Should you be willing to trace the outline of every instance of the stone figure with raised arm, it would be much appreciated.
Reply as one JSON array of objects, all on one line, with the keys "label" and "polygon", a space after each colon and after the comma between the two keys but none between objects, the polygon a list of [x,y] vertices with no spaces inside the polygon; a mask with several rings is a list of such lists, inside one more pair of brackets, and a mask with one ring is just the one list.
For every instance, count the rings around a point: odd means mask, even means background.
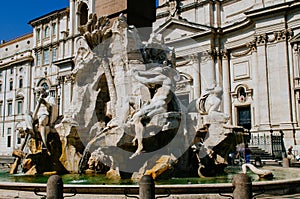
[{"label": "stone figure with raised arm", "polygon": [[38,124],[38,130],[42,139],[42,149],[47,149],[47,135],[49,134],[50,130],[50,124],[53,123],[57,114],[53,108],[56,104],[55,98],[49,95],[48,96],[44,87],[39,87],[36,89],[37,97],[37,105],[33,114],[34,115],[27,114],[26,117],[27,128],[29,129],[29,132],[35,132],[33,131],[34,127],[33,124],[34,124],[36,120]]},{"label": "stone figure with raised arm", "polygon": [[55,98],[49,95],[48,96],[44,87],[39,87],[38,90],[38,100],[42,101],[41,102],[41,103],[37,116],[38,117],[39,131],[41,135],[43,143],[43,148],[47,148],[47,136],[50,131],[50,125],[53,121],[52,120],[53,113],[52,111],[52,107],[56,105]]},{"label": "stone figure with raised arm", "polygon": [[223,90],[221,87],[217,86],[212,89],[208,89],[198,100],[197,104],[197,108],[200,114],[204,115],[208,115],[211,119],[217,119],[217,118],[221,120],[223,119],[228,120],[229,118],[230,117],[226,114],[222,112],[219,111],[222,100]]},{"label": "stone figure with raised arm", "polygon": [[161,65],[153,68],[146,71],[133,71],[135,79],[139,82],[146,85],[148,87],[158,87],[150,102],[141,107],[141,109],[135,113],[130,121],[135,125],[135,133],[136,133],[133,143],[137,140],[138,144],[138,147],[136,151],[130,158],[132,158],[140,154],[143,148],[142,142],[143,136],[144,126],[141,121],[143,118],[147,118],[152,119],[155,115],[165,113],[167,112],[168,104],[172,100],[175,85],[174,82],[174,78],[176,78],[178,74],[174,69],[167,65],[167,60]]}]

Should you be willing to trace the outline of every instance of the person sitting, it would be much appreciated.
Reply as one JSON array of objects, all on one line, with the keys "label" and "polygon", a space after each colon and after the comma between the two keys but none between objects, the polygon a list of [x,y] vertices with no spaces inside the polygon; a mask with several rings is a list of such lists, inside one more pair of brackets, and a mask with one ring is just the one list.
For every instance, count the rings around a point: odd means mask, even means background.
[{"label": "person sitting", "polygon": [[287,157],[289,160],[293,160],[294,158],[293,150],[293,146],[290,146],[288,149],[287,155],[288,153]]}]

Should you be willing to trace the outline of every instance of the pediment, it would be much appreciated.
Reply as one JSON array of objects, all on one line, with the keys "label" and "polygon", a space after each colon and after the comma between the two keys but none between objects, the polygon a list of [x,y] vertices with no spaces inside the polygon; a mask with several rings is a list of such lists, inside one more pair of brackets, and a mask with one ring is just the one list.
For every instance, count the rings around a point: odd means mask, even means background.
[{"label": "pediment", "polygon": [[199,34],[209,32],[210,30],[209,28],[203,25],[198,24],[189,22],[189,21],[181,19],[170,19],[163,24],[158,28],[154,31],[157,33],[162,35],[166,41],[175,40],[179,39],[193,36]]},{"label": "pediment", "polygon": [[296,35],[290,39],[290,43],[299,43],[300,41],[300,33]]}]

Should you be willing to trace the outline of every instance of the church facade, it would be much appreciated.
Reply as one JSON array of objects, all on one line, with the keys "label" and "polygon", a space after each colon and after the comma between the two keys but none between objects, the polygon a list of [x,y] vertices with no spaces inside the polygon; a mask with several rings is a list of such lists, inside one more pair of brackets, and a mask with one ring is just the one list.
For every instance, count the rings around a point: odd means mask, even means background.
[{"label": "church facade", "polygon": [[[170,0],[159,0],[156,11],[156,20],[146,18],[147,26],[153,22],[152,30],[157,33],[163,35],[166,45],[175,48],[177,63],[177,69],[181,75],[181,81],[177,83],[176,93],[186,107],[192,101],[200,97],[202,92],[215,86],[221,86],[223,90],[223,98],[222,111],[230,115],[230,124],[242,126],[249,130],[247,141],[251,145],[258,146],[278,157],[292,144],[295,150],[300,150],[300,63],[298,47],[300,43],[300,2],[291,0],[185,0],[180,1]],[[0,44],[0,109],[1,114],[0,135],[1,150],[0,155],[11,155],[12,151],[21,145],[23,137],[18,130],[24,126],[24,115],[27,110],[33,111],[35,106],[35,87],[42,86],[46,88],[51,96],[56,97],[60,116],[68,112],[72,98],[72,89],[73,83],[71,72],[74,67],[74,61],[80,44],[78,27],[87,23],[89,14],[107,15],[111,18],[117,17],[120,13],[139,14],[130,9],[132,1],[118,0],[111,1],[105,0],[70,0],[70,6],[64,9],[52,11],[29,22],[33,29],[32,33]],[[128,18],[129,22],[142,26],[135,18]]]}]

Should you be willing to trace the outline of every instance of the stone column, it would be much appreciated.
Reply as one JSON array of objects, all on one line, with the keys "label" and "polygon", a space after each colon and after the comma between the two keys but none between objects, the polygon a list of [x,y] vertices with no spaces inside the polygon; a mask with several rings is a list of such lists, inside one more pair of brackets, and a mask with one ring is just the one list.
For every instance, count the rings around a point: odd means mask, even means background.
[{"label": "stone column", "polygon": [[[232,110],[231,104],[230,87],[230,79],[229,62],[229,54],[226,49],[221,52],[222,58],[222,65],[223,71],[222,75],[223,75],[222,79],[223,83],[223,94],[224,112],[226,114],[231,115],[231,108]],[[231,116],[230,118],[232,118]],[[232,121],[231,122],[232,124]]]},{"label": "stone column", "polygon": [[64,112],[69,110],[63,110],[65,109],[69,109],[70,107],[70,106],[72,99],[72,85],[73,79],[71,75],[66,75],[64,79],[64,83],[63,90],[62,90],[64,94],[62,102],[63,104],[63,109],[62,111]]},{"label": "stone column", "polygon": [[257,45],[261,43],[258,43],[257,41],[255,48],[254,47],[252,53],[251,58],[252,62],[252,66],[251,66],[253,74],[252,77],[254,83],[255,81],[253,92],[253,107],[251,111],[254,110],[252,114],[252,126],[257,127],[259,126],[260,116],[260,112],[258,111],[259,107],[259,95],[258,88],[259,90],[258,77],[258,69],[259,65],[258,64]]},{"label": "stone column", "polygon": [[58,85],[58,91],[57,95],[58,107],[59,115],[63,115],[64,113],[63,107],[64,97],[64,83],[63,78],[62,76],[58,76],[56,80]]},{"label": "stone column", "polygon": [[216,74],[214,60],[215,52],[213,51],[206,51],[208,52],[204,52],[201,57],[201,85],[203,85],[202,88],[205,89],[210,88],[216,85]]},{"label": "stone column", "polygon": [[196,99],[200,97],[201,93],[201,82],[200,77],[201,79],[200,74],[201,76],[200,71],[199,56],[198,54],[194,54],[192,57],[192,65],[194,72],[193,78],[194,78],[193,82],[194,90],[194,94],[193,99]]},{"label": "stone column", "polygon": [[[70,35],[74,35],[74,31],[75,25],[74,20],[76,20],[75,8],[75,4],[74,0],[70,0]],[[57,30],[59,28],[58,26]]]},{"label": "stone column", "polygon": [[[298,44],[294,44],[293,49],[293,56],[292,61],[293,59],[294,72],[294,76],[293,76],[295,79],[295,87],[300,87],[300,71],[299,54],[299,48]],[[296,119],[298,122],[299,124],[300,120],[300,111],[299,102],[296,101],[299,100],[300,96],[299,95],[299,90],[297,90],[296,96],[296,100],[295,105],[296,103],[295,111]]]}]

